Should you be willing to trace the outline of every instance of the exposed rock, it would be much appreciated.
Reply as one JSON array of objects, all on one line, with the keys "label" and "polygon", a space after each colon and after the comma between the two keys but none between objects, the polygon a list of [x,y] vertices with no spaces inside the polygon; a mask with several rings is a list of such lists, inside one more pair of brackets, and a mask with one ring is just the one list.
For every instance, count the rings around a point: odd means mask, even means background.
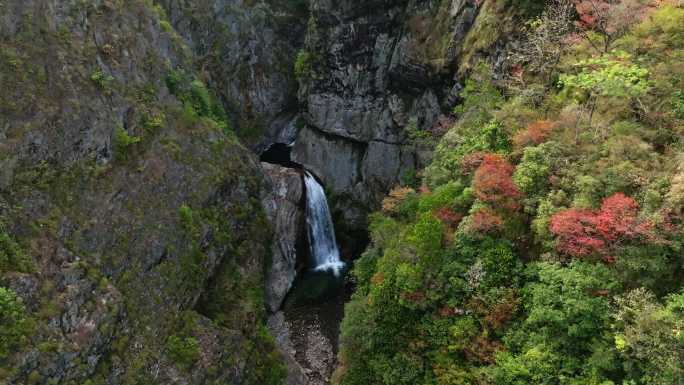
[{"label": "exposed rock", "polygon": [[288,374],[284,385],[306,385],[310,384],[309,379],[305,373],[305,371],[295,359],[296,350],[291,339],[291,324],[286,320],[283,312],[280,311],[270,316],[267,325],[274,337],[278,346],[285,358],[288,369]]},{"label": "exposed rock", "polygon": [[237,128],[242,138],[260,152],[276,140],[278,135],[288,124],[297,111],[296,93],[297,87],[293,71],[293,65],[297,51],[303,43],[304,32],[308,16],[304,3],[288,1],[208,0],[161,0],[175,29],[180,33],[196,53],[202,66],[212,78],[212,85],[219,93],[234,115]]},{"label": "exposed rock", "polygon": [[[27,311],[36,326],[11,356],[0,363],[0,383],[19,384],[101,383],[106,384],[139,383],[153,384],[258,383],[259,370],[270,370],[273,348],[261,332],[263,300],[247,293],[260,293],[265,279],[266,246],[271,234],[260,205],[262,172],[255,158],[213,119],[183,106],[182,97],[172,94],[167,75],[175,68],[192,75],[194,60],[173,31],[166,28],[150,1],[101,1],[7,0],[0,3],[0,145],[0,221],[34,263],[32,269],[0,275],[0,283],[15,290],[26,304]],[[168,346],[172,335],[187,343],[197,340],[197,362],[181,362]],[[215,302],[221,313],[202,307],[203,315],[194,310],[200,298]],[[206,294],[222,292],[221,299]]]},{"label": "exposed rock", "polygon": [[378,1],[343,1],[313,0],[311,4],[312,20],[309,24],[306,48],[311,54],[312,70],[308,77],[300,80],[300,101],[305,105],[303,116],[308,127],[301,130],[292,154],[294,159],[317,173],[336,197],[334,207],[351,227],[364,227],[366,213],[377,206],[385,193],[406,174],[423,167],[427,160],[421,145],[410,138],[410,131],[429,131],[452,105],[458,92],[457,81],[453,76],[461,44],[477,14],[476,2],[469,0],[435,2],[424,0],[401,1],[390,4]]},{"label": "exposed rock", "polygon": [[304,205],[304,188],[301,172],[297,170],[266,163],[261,164],[271,184],[271,191],[263,200],[267,215],[274,228],[274,237],[272,251],[271,266],[267,274],[266,291],[266,302],[270,312],[277,312],[280,308],[285,297],[292,285],[296,276],[297,254],[297,240],[303,235],[305,214]]},{"label": "exposed rock", "polygon": [[309,364],[313,379],[311,383],[315,385],[324,385],[329,383],[334,367],[335,363],[331,341],[322,334],[320,328],[315,327],[311,327],[306,333],[307,348],[305,353],[306,359]]}]

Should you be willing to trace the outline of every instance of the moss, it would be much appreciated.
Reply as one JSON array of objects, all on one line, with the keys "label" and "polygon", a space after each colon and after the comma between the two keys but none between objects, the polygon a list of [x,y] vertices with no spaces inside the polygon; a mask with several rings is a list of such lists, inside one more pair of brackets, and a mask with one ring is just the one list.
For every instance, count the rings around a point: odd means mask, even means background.
[{"label": "moss", "polygon": [[189,336],[172,335],[167,341],[167,350],[170,357],[175,363],[185,369],[189,369],[199,358],[199,344],[196,338]]},{"label": "moss", "polygon": [[484,52],[499,40],[500,36],[504,36],[513,32],[517,23],[516,10],[510,6],[507,1],[485,1],[482,5],[474,24],[466,36],[461,49],[461,66],[458,71],[462,74],[468,72],[473,64],[477,61],[477,55]]},{"label": "moss", "polygon": [[33,261],[25,251],[8,233],[5,225],[0,218],[0,276],[11,271],[27,273],[33,271],[35,267]]},{"label": "moss", "polygon": [[305,50],[300,50],[297,55],[294,66],[294,72],[297,79],[301,80],[305,80],[309,78],[312,74],[313,70],[313,54]]}]

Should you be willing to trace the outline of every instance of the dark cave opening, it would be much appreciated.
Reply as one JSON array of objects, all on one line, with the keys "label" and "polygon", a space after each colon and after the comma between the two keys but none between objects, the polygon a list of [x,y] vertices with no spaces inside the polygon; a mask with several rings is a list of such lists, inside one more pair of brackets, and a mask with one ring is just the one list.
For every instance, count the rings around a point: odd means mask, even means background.
[{"label": "dark cave opening", "polygon": [[274,143],[260,155],[260,161],[273,164],[280,165],[284,167],[296,169],[303,169],[302,165],[291,160],[291,156],[292,150],[292,146],[281,143]]}]

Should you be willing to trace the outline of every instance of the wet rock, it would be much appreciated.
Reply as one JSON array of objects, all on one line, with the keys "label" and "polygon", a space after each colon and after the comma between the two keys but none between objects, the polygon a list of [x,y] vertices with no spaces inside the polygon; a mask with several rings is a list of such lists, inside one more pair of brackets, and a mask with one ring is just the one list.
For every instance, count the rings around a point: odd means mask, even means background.
[{"label": "wet rock", "polygon": [[262,201],[268,217],[274,229],[271,263],[266,282],[266,302],[271,313],[279,310],[286,295],[290,289],[296,276],[297,254],[297,241],[303,235],[304,227],[304,186],[301,171],[266,163],[261,163],[262,167],[270,183],[270,191]]}]

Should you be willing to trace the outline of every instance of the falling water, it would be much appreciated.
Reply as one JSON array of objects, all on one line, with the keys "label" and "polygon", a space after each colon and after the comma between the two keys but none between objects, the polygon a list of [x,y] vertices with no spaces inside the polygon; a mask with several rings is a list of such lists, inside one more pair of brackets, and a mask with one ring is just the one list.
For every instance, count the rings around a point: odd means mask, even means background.
[{"label": "falling water", "polygon": [[336,242],[333,225],[325,193],[322,187],[310,173],[306,172],[304,177],[305,181],[307,202],[307,210],[306,214],[307,218],[308,236],[310,245],[311,255],[315,263],[315,270],[332,270],[337,276],[345,265],[340,259],[340,253]]}]

